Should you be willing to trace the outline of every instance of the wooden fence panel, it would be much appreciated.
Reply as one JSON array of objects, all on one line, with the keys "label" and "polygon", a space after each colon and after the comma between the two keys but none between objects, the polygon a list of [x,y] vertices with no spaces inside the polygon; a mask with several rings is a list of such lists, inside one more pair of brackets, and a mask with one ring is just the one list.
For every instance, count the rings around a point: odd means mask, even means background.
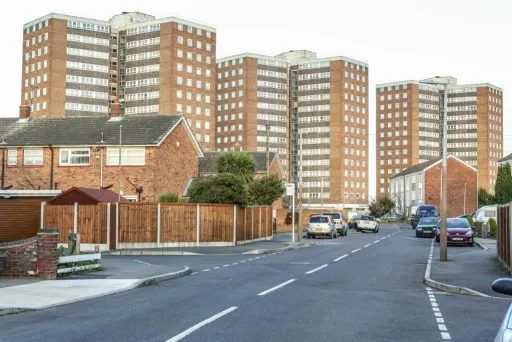
[{"label": "wooden fence panel", "polygon": [[44,208],[44,228],[50,228],[59,229],[58,243],[68,243],[68,233],[74,231],[74,205],[46,205]]},{"label": "wooden fence panel", "polygon": [[78,205],[78,233],[80,233],[80,243],[99,244],[103,244],[107,243],[107,221],[106,212],[107,214],[106,204],[100,204],[96,205]]},{"label": "wooden fence panel", "polygon": [[243,241],[247,239],[246,234],[246,216],[245,218],[246,209],[237,206],[237,230],[236,241]]},{"label": "wooden fence panel", "polygon": [[161,204],[161,217],[160,242],[164,243],[169,242],[196,242],[197,236],[197,205],[193,204]]},{"label": "wooden fence panel", "polygon": [[141,204],[135,203],[121,203],[119,206],[119,242],[124,243],[157,243],[157,226],[158,204],[154,203],[149,204],[145,203]]},{"label": "wooden fence panel", "polygon": [[510,254],[510,236],[511,232],[510,221],[510,209],[509,205],[505,205],[501,206],[498,206],[498,231],[497,250],[498,258],[504,265],[510,269],[511,265]]},{"label": "wooden fence panel", "polygon": [[200,243],[211,242],[233,242],[234,212],[234,206],[230,205],[226,206],[205,204],[200,205],[201,210],[200,215]]},{"label": "wooden fence panel", "polygon": [[41,213],[41,203],[44,199],[22,198],[13,199],[11,198],[8,199],[0,199],[0,242],[14,241],[32,237],[37,235],[37,232],[40,227]]}]

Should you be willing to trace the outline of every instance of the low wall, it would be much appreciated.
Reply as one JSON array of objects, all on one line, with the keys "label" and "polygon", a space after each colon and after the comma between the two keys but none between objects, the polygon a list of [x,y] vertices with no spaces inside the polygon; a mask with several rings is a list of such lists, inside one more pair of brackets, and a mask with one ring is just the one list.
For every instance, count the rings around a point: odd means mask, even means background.
[{"label": "low wall", "polygon": [[0,243],[0,276],[15,277],[37,277],[47,279],[56,279],[58,261],[57,254],[57,247],[58,231],[54,229],[39,229],[37,236],[26,239],[2,243]]}]

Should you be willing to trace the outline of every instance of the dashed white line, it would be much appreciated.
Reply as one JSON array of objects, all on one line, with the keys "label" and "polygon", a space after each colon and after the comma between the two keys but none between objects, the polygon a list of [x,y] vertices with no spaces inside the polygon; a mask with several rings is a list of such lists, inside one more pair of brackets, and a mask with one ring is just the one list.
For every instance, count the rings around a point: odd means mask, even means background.
[{"label": "dashed white line", "polygon": [[381,242],[379,241],[381,240],[377,240],[372,243],[374,244]]},{"label": "dashed white line", "polygon": [[198,272],[192,272],[191,275],[194,275],[200,273]]},{"label": "dashed white line", "polygon": [[207,272],[211,270],[210,269],[207,269],[203,270],[203,272]]},{"label": "dashed white line", "polygon": [[197,324],[177,335],[166,341],[167,342],[176,342],[182,339],[190,334],[195,331],[208,324],[237,309],[239,307],[232,307],[219,313]]},{"label": "dashed white line", "polygon": [[283,287],[295,281],[297,279],[291,279],[281,284],[269,289],[258,294],[258,296],[263,296],[273,291]]},{"label": "dashed white line", "polygon": [[246,261],[247,260],[244,260],[240,261],[240,263],[245,263]]},{"label": "dashed white line", "polygon": [[348,256],[348,254],[346,254],[333,260],[335,262],[336,262]]},{"label": "dashed white line", "polygon": [[136,262],[148,265],[152,265],[152,264],[138,260],[133,260]]},{"label": "dashed white line", "polygon": [[372,245],[370,244],[368,244],[363,247],[366,248]]},{"label": "dashed white line", "polygon": [[252,261],[254,259],[248,259],[248,261]]},{"label": "dashed white line", "polygon": [[357,248],[359,249],[356,249],[352,251],[351,252],[351,253],[355,253],[361,250],[361,248]]},{"label": "dashed white line", "polygon": [[219,269],[221,267],[214,267],[214,269]]},{"label": "dashed white line", "polygon": [[451,340],[451,337],[449,333],[447,332],[441,332],[441,335],[444,340]]},{"label": "dashed white line", "polygon": [[325,264],[321,266],[309,271],[305,272],[305,274],[311,274],[315,272],[328,266],[328,264]]},{"label": "dashed white line", "polygon": [[233,265],[237,265],[239,263],[236,262],[234,263],[231,264]]},{"label": "dashed white line", "polygon": [[227,267],[231,265],[227,264],[225,265],[223,265],[223,267]]}]

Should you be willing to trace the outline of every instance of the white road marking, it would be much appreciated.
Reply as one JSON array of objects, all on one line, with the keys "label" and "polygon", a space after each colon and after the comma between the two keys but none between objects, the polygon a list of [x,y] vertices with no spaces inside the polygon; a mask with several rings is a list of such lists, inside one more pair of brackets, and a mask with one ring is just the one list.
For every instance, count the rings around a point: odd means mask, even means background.
[{"label": "white road marking", "polygon": [[207,272],[211,270],[210,269],[207,269],[203,270],[203,272]]},{"label": "white road marking", "polygon": [[237,265],[239,263],[234,262],[236,263],[232,263],[232,265]]},{"label": "white road marking", "polygon": [[248,259],[248,261],[252,261],[254,259]]},{"label": "white road marking", "polygon": [[[449,333],[447,328],[446,323],[439,308],[433,291],[430,287],[426,287],[426,290],[429,297],[429,300],[431,304],[441,336],[443,340],[451,340],[451,337]],[[426,274],[430,274],[430,265],[432,260],[433,254],[434,240],[432,240],[430,253],[429,258],[427,263],[427,267]]]},{"label": "white road marking", "polygon": [[152,265],[152,264],[145,262],[137,260],[133,260],[136,262],[148,265]]},{"label": "white road marking", "polygon": [[193,332],[210,323],[220,318],[225,315],[230,313],[238,308],[239,307],[232,307],[219,313],[197,324],[177,335],[166,341],[167,342],[176,342],[182,339],[187,336]]},{"label": "white road marking", "polygon": [[283,287],[295,281],[297,279],[291,279],[281,284],[269,289],[258,294],[258,296],[263,296],[273,291]]},{"label": "white road marking", "polygon": [[231,265],[225,264],[227,265],[223,265],[223,267],[227,267]]},{"label": "white road marking", "polygon": [[328,266],[328,264],[325,264],[321,266],[309,271],[305,272],[305,274],[311,274],[315,272]]},{"label": "white road marking", "polygon": [[214,267],[214,269],[219,269],[221,267]]},{"label": "white road marking", "polygon": [[351,251],[351,253],[355,253],[361,250],[361,248],[358,248],[358,249]]},{"label": "white road marking", "polygon": [[246,261],[247,260],[244,260],[240,261],[240,263],[245,263]]},{"label": "white road marking", "polygon": [[372,245],[370,244],[368,244],[363,247],[366,248]]},{"label": "white road marking", "polygon": [[377,240],[373,242],[375,244],[381,241],[379,240]]},{"label": "white road marking", "polygon": [[195,272],[191,273],[191,275],[194,275],[200,273],[198,272]]},{"label": "white road marking", "polygon": [[342,256],[333,260],[335,262],[336,262],[348,256],[348,254],[346,254]]},{"label": "white road marking", "polygon": [[256,257],[253,259],[259,259],[261,257]]}]

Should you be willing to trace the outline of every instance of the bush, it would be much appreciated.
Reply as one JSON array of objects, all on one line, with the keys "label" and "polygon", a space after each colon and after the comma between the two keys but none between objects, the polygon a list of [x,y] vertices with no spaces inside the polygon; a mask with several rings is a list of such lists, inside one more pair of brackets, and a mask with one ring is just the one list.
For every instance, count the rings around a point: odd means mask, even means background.
[{"label": "bush", "polygon": [[473,226],[474,222],[472,217],[470,216],[468,216],[467,219],[471,227]]},{"label": "bush", "polygon": [[490,218],[488,222],[489,226],[489,236],[494,238],[497,237],[497,230],[498,228],[496,220],[494,218]]},{"label": "bush", "polygon": [[176,203],[180,202],[179,194],[170,192],[169,193],[163,194],[159,196],[158,201],[158,202],[163,203]]},{"label": "bush", "polygon": [[271,175],[255,179],[248,185],[247,189],[247,193],[248,203],[251,205],[272,205],[274,201],[283,195],[285,191],[285,188],[282,181],[275,175]]},{"label": "bush", "polygon": [[247,201],[245,187],[245,182],[241,177],[227,173],[223,173],[216,176],[201,179],[191,185],[188,191],[189,199],[189,203],[207,203],[230,204],[235,204],[245,208]]}]

